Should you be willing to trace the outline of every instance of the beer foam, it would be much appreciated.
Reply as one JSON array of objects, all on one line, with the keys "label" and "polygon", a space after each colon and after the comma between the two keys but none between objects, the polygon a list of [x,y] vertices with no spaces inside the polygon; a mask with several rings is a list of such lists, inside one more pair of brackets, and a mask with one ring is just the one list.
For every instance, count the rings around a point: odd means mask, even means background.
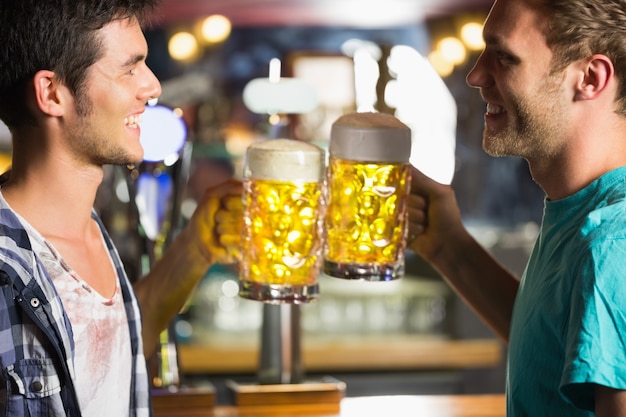
[{"label": "beer foam", "polygon": [[346,114],[340,117],[333,123],[329,148],[330,155],[342,159],[378,162],[408,162],[411,152],[411,129],[397,118],[389,114],[370,112],[358,112]]},{"label": "beer foam", "polygon": [[409,129],[409,127],[395,117],[389,114],[372,112],[358,112],[354,113],[350,113],[340,116],[333,124],[337,126],[345,126],[361,128],[378,128],[401,129]]},{"label": "beer foam", "polygon": [[289,139],[270,139],[254,143],[246,150],[245,177],[266,180],[295,181],[317,182],[323,178],[325,170],[325,158],[324,151],[318,146],[297,140]]}]

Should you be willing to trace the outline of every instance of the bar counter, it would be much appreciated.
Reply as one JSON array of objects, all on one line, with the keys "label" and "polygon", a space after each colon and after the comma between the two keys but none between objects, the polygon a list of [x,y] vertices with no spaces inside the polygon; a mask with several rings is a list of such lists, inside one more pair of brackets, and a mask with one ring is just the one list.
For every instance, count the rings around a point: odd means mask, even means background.
[{"label": "bar counter", "polygon": [[396,417],[505,417],[505,399],[503,394],[490,394],[486,395],[440,395],[345,397],[335,408],[325,404],[317,405],[272,406],[270,405],[241,407],[231,406],[199,407],[193,408],[186,404],[176,407],[176,402],[185,401],[184,397],[170,396],[166,405],[155,406],[155,417],[294,417],[298,416],[313,417],[360,417],[392,415]]}]

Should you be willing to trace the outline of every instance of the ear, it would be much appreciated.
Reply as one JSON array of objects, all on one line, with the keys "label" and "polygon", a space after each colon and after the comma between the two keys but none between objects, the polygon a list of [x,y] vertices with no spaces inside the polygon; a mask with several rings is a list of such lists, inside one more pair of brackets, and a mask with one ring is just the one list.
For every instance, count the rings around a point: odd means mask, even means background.
[{"label": "ear", "polygon": [[63,114],[63,102],[62,97],[63,93],[60,89],[64,88],[55,77],[55,73],[48,70],[40,70],[35,75],[33,79],[33,84],[36,104],[40,111],[47,115],[55,117],[62,116]]},{"label": "ear", "polygon": [[612,83],[615,73],[614,67],[612,62],[606,55],[596,54],[581,63],[581,76],[576,86],[576,99],[581,100],[588,100],[595,99],[605,91]]}]

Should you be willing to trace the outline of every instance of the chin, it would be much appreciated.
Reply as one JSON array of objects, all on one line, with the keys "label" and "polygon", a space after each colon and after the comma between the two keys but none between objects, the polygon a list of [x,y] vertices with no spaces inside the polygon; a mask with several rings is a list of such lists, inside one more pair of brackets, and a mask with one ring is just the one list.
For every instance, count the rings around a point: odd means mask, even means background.
[{"label": "chin", "polygon": [[141,149],[135,152],[129,153],[125,156],[125,163],[127,164],[131,164],[138,165],[143,162],[144,152],[142,147]]}]

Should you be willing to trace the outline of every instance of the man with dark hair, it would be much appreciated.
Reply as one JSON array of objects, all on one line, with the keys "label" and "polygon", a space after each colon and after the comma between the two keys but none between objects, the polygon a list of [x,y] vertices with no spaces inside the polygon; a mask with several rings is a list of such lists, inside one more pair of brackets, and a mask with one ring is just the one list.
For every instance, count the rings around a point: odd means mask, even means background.
[{"label": "man with dark hair", "polygon": [[413,171],[410,205],[409,247],[427,259],[509,346],[507,380],[507,416],[584,416],[615,417],[626,415],[626,1],[622,0],[496,0],[483,28],[486,47],[467,77],[468,84],[479,89],[486,105],[483,147],[489,154],[517,156],[526,159],[534,179],[546,194],[542,226],[523,276],[520,281],[485,252],[464,227],[452,188],[428,179],[417,170]]},{"label": "man with dark hair", "polygon": [[142,162],[143,154],[138,123],[148,101],[161,95],[160,83],[146,65],[147,46],[141,26],[155,2],[151,0],[2,0],[0,7],[0,117],[12,132],[12,168],[0,179],[0,416],[149,416],[150,400],[145,358],[156,346],[159,334],[179,310],[209,266],[229,260],[228,248],[238,242],[241,218],[240,185],[234,182],[223,183],[206,192],[188,226],[181,232],[149,274],[131,287],[113,244],[92,206],[107,164],[127,165]]}]

